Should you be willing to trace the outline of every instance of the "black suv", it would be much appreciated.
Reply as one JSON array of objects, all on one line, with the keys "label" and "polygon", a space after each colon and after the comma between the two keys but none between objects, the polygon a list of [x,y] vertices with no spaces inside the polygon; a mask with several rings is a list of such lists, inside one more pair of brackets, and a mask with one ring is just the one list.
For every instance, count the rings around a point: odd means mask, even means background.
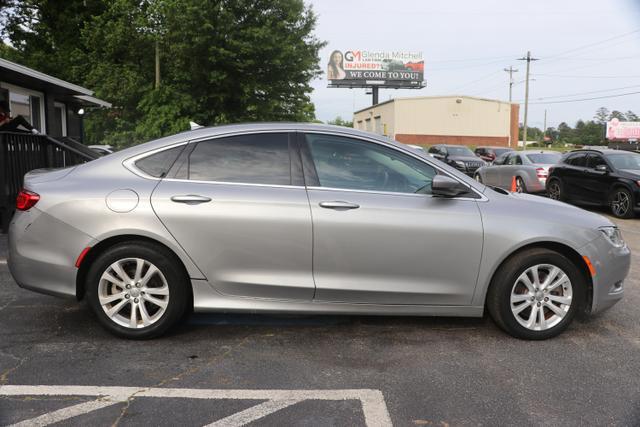
[{"label": "black suv", "polygon": [[640,154],[618,150],[604,149],[575,150],[564,155],[558,164],[550,168],[546,186],[547,191],[550,198],[580,204],[591,205],[610,206],[613,215],[620,218],[630,218],[634,216],[634,211],[640,208]]},{"label": "black suv", "polygon": [[429,148],[428,153],[432,155],[433,157],[446,163],[470,176],[473,176],[476,170],[486,164],[485,162],[480,159],[466,146],[452,145],[435,145]]}]

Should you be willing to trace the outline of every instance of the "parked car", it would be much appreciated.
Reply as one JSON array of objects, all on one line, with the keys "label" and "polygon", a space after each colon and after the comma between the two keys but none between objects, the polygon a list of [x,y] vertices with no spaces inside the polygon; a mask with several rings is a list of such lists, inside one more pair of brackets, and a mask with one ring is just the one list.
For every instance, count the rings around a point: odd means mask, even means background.
[{"label": "parked car", "polygon": [[559,164],[553,167],[550,171],[547,187],[548,194],[552,199],[566,201],[571,203],[589,205],[609,206],[613,215],[619,218],[632,218],[640,207],[640,154],[632,152],[607,149],[575,150],[565,155]]},{"label": "parked car", "polygon": [[466,146],[438,144],[429,148],[428,152],[433,157],[453,167],[469,176],[473,176],[477,169],[485,165],[485,162],[480,159]]},{"label": "parked car", "polygon": [[519,193],[540,193],[546,191],[546,183],[549,167],[561,160],[561,154],[553,151],[540,151],[526,150],[528,151],[510,152],[504,153],[494,161],[492,165],[482,167],[476,171],[474,178],[478,181],[490,186],[511,190],[515,180],[515,191]]},{"label": "parked car", "polygon": [[18,286],[40,292],[87,300],[100,322],[110,331],[126,338],[147,338],[161,335],[188,311],[313,313],[439,316],[482,316],[486,309],[501,328],[515,336],[528,339],[547,339],[566,329],[578,312],[595,313],[607,309],[623,297],[623,282],[630,267],[630,254],[618,229],[605,217],[545,198],[492,190],[441,162],[387,138],[343,127],[288,123],[221,126],[190,131],[126,149],[73,168],[34,171],[26,175],[9,232],[9,268]]},{"label": "parked car", "polygon": [[474,151],[475,155],[480,158],[484,161],[490,163],[500,156],[506,153],[513,151],[511,148],[501,147],[493,147],[479,146]]}]

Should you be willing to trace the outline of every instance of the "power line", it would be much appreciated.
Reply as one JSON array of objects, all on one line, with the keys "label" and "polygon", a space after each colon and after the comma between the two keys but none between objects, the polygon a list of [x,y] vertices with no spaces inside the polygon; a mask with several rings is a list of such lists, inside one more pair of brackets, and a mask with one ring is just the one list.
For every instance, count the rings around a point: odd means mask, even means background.
[{"label": "power line", "polygon": [[600,45],[605,44],[611,41],[626,37],[632,34],[638,33],[640,32],[640,28],[639,28],[632,31],[619,35],[612,37],[596,42],[584,45],[564,51],[554,55],[547,56],[544,60],[548,60],[560,57],[568,53],[572,52],[586,49],[591,47]]},{"label": "power line", "polygon": [[495,75],[502,72],[502,70],[498,70],[493,72],[492,72],[477,79],[464,84],[458,86],[452,89],[451,90],[451,91],[455,91],[468,86],[477,82],[482,81]]},{"label": "power line", "polygon": [[[561,98],[577,96],[597,93],[608,92],[627,89],[640,87],[640,85],[631,85],[633,86],[628,86],[615,88],[605,89],[592,91],[582,92],[570,94],[560,95],[545,97],[533,98],[537,101],[541,100]],[[520,100],[516,102],[520,102]]]},{"label": "power line", "polygon": [[529,104],[554,104],[567,103],[580,102],[594,100],[611,98],[622,97],[631,95],[640,94],[640,91],[636,91],[634,92],[630,92],[621,94],[611,95],[596,97],[577,99],[571,100],[555,101],[537,102],[533,102]]},{"label": "power line", "polygon": [[606,79],[629,78],[640,78],[640,75],[629,75],[607,76],[596,76],[574,75],[569,75],[547,74],[533,74],[536,76],[554,77],[561,78],[585,78],[602,79]]}]

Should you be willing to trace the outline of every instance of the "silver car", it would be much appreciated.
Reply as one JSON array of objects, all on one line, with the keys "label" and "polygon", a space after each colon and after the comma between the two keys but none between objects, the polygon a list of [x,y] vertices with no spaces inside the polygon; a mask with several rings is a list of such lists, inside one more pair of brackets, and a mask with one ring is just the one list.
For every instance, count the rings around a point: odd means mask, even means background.
[{"label": "silver car", "polygon": [[623,283],[629,269],[630,253],[617,228],[605,218],[553,200],[493,190],[423,153],[375,135],[341,127],[295,124],[258,124],[199,129],[136,146],[73,168],[27,173],[10,228],[8,265],[18,285],[38,292],[86,300],[104,326],[117,335],[129,338],[147,338],[161,335],[189,311],[319,313],[480,317],[487,310],[499,326],[514,336],[529,339],[547,339],[565,330],[577,313],[597,313],[611,306],[623,296]]},{"label": "silver car", "polygon": [[525,150],[527,151],[511,152],[505,153],[497,158],[491,165],[485,166],[477,170],[474,176],[476,180],[489,186],[502,188],[508,190],[514,190],[519,193],[541,193],[546,191],[546,181],[549,171],[549,167],[559,162],[561,157],[560,153],[553,151],[543,151]]}]

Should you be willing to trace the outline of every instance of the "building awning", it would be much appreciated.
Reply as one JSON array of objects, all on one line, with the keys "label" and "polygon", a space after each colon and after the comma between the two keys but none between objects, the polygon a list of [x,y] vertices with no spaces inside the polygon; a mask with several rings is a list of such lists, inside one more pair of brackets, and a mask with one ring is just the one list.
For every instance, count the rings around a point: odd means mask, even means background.
[{"label": "building awning", "polygon": [[0,81],[9,84],[56,95],[62,99],[76,102],[79,104],[110,108],[111,104],[92,96],[94,92],[86,88],[57,78],[13,62],[0,58]]}]

